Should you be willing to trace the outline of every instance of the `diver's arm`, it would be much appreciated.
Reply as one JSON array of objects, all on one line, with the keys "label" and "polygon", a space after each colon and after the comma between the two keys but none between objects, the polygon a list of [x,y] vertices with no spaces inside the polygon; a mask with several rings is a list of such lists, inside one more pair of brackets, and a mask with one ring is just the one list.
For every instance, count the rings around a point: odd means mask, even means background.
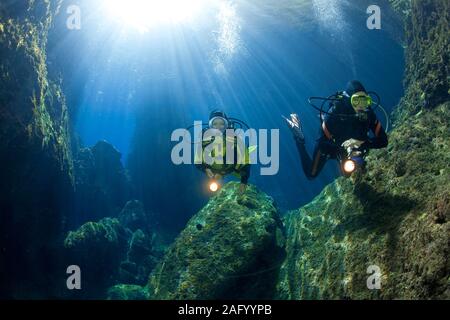
[{"label": "diver's arm", "polygon": [[380,122],[377,118],[374,112],[372,111],[369,117],[370,119],[370,130],[373,132],[374,136],[373,138],[370,138],[360,147],[367,150],[368,149],[381,149],[387,147],[388,143],[388,138],[386,133]]}]

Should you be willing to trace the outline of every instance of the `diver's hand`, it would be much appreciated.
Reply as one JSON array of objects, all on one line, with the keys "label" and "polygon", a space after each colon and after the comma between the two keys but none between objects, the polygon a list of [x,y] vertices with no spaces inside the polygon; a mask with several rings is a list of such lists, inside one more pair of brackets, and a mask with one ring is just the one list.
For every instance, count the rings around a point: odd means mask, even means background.
[{"label": "diver's hand", "polygon": [[208,178],[212,179],[214,178],[214,174],[211,169],[206,169],[205,171],[208,177]]},{"label": "diver's hand", "polygon": [[346,149],[357,149],[361,147],[364,143],[364,141],[354,139],[350,139],[342,143],[342,147]]},{"label": "diver's hand", "polygon": [[214,177],[215,180],[221,180],[222,179],[222,175],[218,174],[217,173]]},{"label": "diver's hand", "polygon": [[297,114],[291,114],[289,119],[283,116],[292,132],[296,140],[299,140],[304,141],[304,136],[300,123],[299,118]]}]

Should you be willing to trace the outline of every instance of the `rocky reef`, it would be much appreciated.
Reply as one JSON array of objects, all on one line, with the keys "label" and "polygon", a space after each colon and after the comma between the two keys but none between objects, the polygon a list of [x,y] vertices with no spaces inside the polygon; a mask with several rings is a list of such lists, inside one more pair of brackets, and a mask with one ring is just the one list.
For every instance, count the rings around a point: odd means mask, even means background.
[{"label": "rocky reef", "polygon": [[[285,299],[450,299],[449,283],[450,265],[448,260],[450,227],[449,215],[450,185],[450,135],[448,128],[450,123],[449,80],[449,1],[432,0],[427,1],[412,1],[411,13],[407,20],[407,49],[406,94],[394,113],[395,128],[390,134],[390,144],[387,149],[371,153],[368,159],[369,166],[366,175],[352,179],[339,179],[327,187],[314,201],[298,210],[289,213],[285,219],[287,233],[286,258],[277,287],[277,298]],[[380,269],[381,290],[369,290],[367,283],[371,266],[376,266]]]},{"label": "rocky reef", "polygon": [[277,276],[284,252],[282,225],[272,199],[251,185],[243,196],[238,193],[239,183],[231,182],[223,187],[221,191],[209,201],[207,205],[189,221],[186,227],[151,274],[148,288],[151,299],[202,299],[247,298],[272,298]]},{"label": "rocky reef", "polygon": [[[109,293],[113,299],[129,297],[135,289],[146,284],[148,276],[162,255],[162,247],[155,243],[155,237],[142,205],[139,201],[134,200],[128,202],[123,209],[118,218],[104,218],[96,222],[87,222],[78,229],[67,234],[64,244],[69,259],[83,270],[84,287],[82,291],[73,293],[74,298],[86,298],[90,299],[107,298],[108,287],[115,286]],[[135,227],[138,220],[140,228]]]}]

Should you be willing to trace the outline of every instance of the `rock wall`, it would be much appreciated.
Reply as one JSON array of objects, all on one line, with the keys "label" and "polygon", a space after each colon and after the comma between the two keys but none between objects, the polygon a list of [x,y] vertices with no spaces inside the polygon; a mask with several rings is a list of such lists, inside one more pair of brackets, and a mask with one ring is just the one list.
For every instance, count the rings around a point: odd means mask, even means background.
[{"label": "rock wall", "polygon": [[72,166],[67,107],[58,82],[49,78],[47,74],[46,49],[47,34],[59,6],[60,1],[33,1],[1,1],[0,6],[0,155],[1,163],[0,180],[0,297],[11,298],[35,298],[56,296],[61,277],[65,277],[65,269],[60,266],[59,248],[62,247],[62,239],[68,200],[70,196],[72,177]]},{"label": "rock wall", "polygon": [[[366,175],[352,179],[341,178],[329,186],[311,203],[288,214],[285,220],[287,232],[287,258],[281,269],[280,281],[277,286],[277,298],[285,299],[450,299],[449,277],[450,193],[450,134],[448,128],[450,123],[449,80],[449,22],[450,3],[446,0],[421,0],[411,2],[411,12],[407,20],[407,47],[406,94],[394,113],[395,128],[390,134],[390,146],[386,149],[370,153]],[[369,266],[379,266],[381,273],[381,290],[369,290],[367,284]]]}]

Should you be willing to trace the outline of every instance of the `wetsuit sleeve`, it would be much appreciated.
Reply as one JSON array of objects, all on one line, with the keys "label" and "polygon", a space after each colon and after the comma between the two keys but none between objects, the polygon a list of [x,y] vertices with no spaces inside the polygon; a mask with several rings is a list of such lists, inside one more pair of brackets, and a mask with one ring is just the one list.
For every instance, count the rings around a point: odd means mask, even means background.
[{"label": "wetsuit sleeve", "polygon": [[361,148],[366,149],[379,149],[387,147],[388,143],[388,138],[386,133],[380,122],[377,117],[373,111],[372,110],[369,114],[369,127],[372,132],[374,136],[368,139],[361,147]]}]

